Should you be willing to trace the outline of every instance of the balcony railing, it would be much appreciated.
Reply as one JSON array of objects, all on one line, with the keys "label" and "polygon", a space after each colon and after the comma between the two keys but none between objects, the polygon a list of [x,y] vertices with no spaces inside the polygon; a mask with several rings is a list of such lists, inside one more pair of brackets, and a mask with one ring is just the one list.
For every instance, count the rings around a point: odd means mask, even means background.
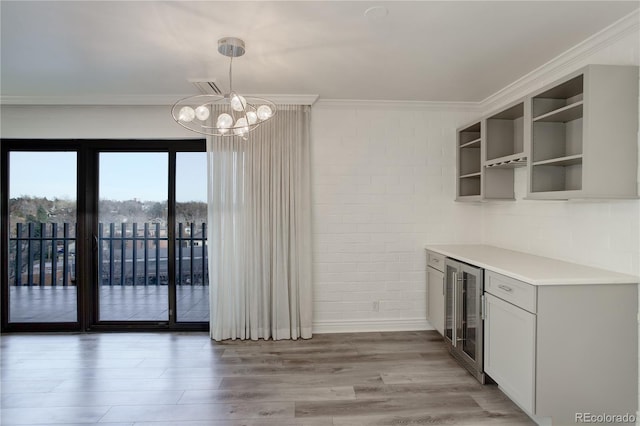
[{"label": "balcony railing", "polygon": [[[97,237],[98,275],[100,284],[110,286],[143,286],[168,284],[168,247],[169,241],[166,229],[158,223],[145,223],[140,226],[136,223],[106,224],[100,223]],[[75,270],[76,224],[36,223],[17,223],[15,235],[10,237],[9,255],[9,284],[15,286],[75,286]],[[199,225],[179,223],[175,234],[175,280],[177,285],[208,285],[206,238],[206,224]]]}]

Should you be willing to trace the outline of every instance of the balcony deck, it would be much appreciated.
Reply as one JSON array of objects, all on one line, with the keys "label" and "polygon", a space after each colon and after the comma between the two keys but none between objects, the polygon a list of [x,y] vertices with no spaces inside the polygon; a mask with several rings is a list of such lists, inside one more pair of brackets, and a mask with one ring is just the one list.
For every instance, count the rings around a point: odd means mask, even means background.
[{"label": "balcony deck", "polygon": [[[100,320],[107,321],[168,321],[168,286],[100,286]],[[10,322],[76,322],[76,303],[77,293],[75,287],[56,287],[44,286],[22,287],[10,286]],[[209,318],[209,286],[187,286],[177,286],[177,322],[207,322]]]}]

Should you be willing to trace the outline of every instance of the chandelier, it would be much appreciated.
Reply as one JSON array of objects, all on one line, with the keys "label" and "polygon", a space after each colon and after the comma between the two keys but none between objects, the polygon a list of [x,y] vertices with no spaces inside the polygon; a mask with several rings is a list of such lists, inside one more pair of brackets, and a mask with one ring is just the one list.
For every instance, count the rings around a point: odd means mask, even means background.
[{"label": "chandelier", "polygon": [[231,37],[226,37],[218,40],[218,52],[230,58],[229,71],[229,93],[224,95],[209,94],[192,96],[178,100],[172,107],[171,113],[173,118],[178,124],[191,131],[205,135],[218,136],[238,136],[246,140],[249,133],[274,116],[276,112],[275,104],[268,100],[256,97],[240,95],[233,90],[232,81],[232,68],[233,58],[245,55],[245,44],[242,39]]}]

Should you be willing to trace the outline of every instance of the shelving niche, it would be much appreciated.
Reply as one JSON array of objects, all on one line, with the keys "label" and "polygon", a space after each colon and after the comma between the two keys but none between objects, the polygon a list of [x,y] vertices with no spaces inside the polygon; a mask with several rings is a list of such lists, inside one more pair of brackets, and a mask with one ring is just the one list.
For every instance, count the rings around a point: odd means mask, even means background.
[{"label": "shelving niche", "polygon": [[481,122],[476,122],[458,130],[457,157],[457,199],[472,201],[480,200],[482,195],[482,170],[481,151],[482,147],[481,130]]},{"label": "shelving niche", "polygon": [[532,98],[532,171],[531,186],[532,192],[567,191],[578,191],[582,189],[583,116],[584,74],[580,74]]},{"label": "shelving niche", "polygon": [[528,97],[528,103],[531,109],[531,118],[528,124],[531,139],[530,154],[528,198],[547,199],[592,198],[637,198],[637,183],[638,79],[638,66],[589,65],[542,89]]},{"label": "shelving niche", "polygon": [[514,168],[526,166],[527,162],[524,144],[524,101],[519,101],[486,118],[485,123],[486,134],[485,139],[484,172],[485,176],[484,183],[484,199],[514,199]]}]

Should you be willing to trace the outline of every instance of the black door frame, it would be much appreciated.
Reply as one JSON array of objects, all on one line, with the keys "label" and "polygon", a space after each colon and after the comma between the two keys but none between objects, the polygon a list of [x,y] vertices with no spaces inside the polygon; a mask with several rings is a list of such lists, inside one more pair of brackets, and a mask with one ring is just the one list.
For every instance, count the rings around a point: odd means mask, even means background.
[{"label": "black door frame", "polygon": [[[0,293],[2,297],[1,332],[48,331],[130,331],[186,330],[203,331],[209,328],[208,323],[198,322],[178,322],[176,308],[175,261],[175,209],[176,153],[181,152],[205,152],[205,143],[204,139],[194,140],[59,140],[1,139],[0,162],[2,169],[0,176],[0,187],[2,195],[0,212],[2,217],[0,233],[0,263],[3,271],[0,280]],[[99,321],[98,312],[99,304],[97,287],[98,283],[98,270],[95,239],[98,233],[98,160],[100,152],[167,152],[169,158],[168,189],[168,215],[167,219],[169,298],[170,315],[168,321]],[[9,323],[8,245],[9,237],[9,210],[8,206],[9,182],[9,151],[77,151],[77,220],[76,253],[82,253],[82,256],[76,256],[77,300],[78,321],[62,323]]]}]

